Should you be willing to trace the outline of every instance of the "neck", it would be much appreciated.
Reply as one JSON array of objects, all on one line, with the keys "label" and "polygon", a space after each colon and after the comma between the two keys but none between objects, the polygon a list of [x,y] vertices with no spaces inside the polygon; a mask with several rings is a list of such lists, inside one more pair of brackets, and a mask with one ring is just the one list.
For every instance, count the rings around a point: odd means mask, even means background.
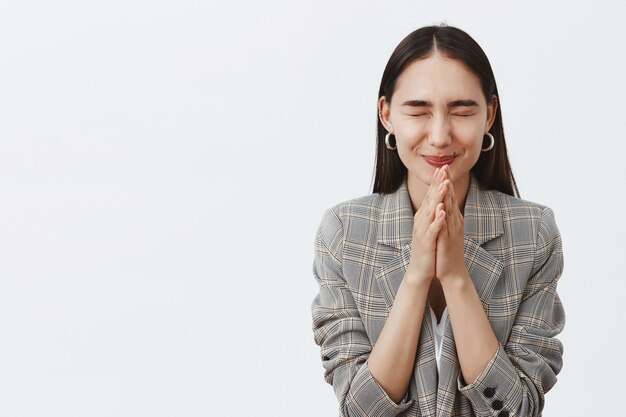
[{"label": "neck", "polygon": [[[407,172],[407,186],[411,201],[414,214],[421,204],[430,186],[430,183],[425,183],[420,179],[410,172]],[[470,182],[470,173],[460,178],[456,178],[452,177],[452,181],[456,197],[459,204],[459,209],[461,213],[464,213],[464,208]]]}]

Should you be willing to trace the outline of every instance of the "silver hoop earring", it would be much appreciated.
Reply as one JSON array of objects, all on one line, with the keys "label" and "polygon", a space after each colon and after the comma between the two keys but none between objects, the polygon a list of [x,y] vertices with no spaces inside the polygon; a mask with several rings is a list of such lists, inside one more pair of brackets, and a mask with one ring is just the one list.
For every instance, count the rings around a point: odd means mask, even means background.
[{"label": "silver hoop earring", "polygon": [[393,133],[389,132],[388,132],[385,137],[385,144],[388,149],[392,150],[396,150],[397,148],[397,146],[391,146],[389,141],[390,135]]},{"label": "silver hoop earring", "polygon": [[494,147],[495,143],[495,139],[491,133],[487,132],[486,131],[486,135],[490,137],[491,142],[489,146],[486,148],[481,148],[481,151],[486,152],[490,150]]}]

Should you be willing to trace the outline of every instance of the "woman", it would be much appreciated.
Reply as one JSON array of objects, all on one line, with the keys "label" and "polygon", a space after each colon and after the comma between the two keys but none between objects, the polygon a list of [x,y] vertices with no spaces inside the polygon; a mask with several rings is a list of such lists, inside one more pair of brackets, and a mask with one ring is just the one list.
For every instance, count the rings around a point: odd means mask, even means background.
[{"label": "woman", "polygon": [[338,204],[326,211],[316,234],[313,272],[320,289],[312,304],[314,340],[320,347],[326,382],[331,383],[339,400],[341,416],[541,416],[546,392],[551,389],[562,366],[563,345],[555,336],[563,330],[565,315],[556,288],[563,266],[561,241],[551,208],[520,199],[506,153],[499,96],[491,66],[480,46],[463,30],[443,25],[420,28],[409,35],[396,47],[385,69],[379,91],[376,175],[372,194]]}]

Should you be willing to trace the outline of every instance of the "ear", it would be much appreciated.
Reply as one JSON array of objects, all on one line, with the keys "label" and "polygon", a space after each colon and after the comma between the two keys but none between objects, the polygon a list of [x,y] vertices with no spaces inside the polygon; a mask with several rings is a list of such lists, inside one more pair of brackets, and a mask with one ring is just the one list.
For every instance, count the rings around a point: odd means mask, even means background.
[{"label": "ear", "polygon": [[390,103],[387,101],[385,96],[381,96],[378,103],[378,108],[379,118],[382,124],[388,132],[393,132],[393,128],[390,119]]},{"label": "ear", "polygon": [[486,132],[488,132],[492,126],[495,120],[499,103],[496,95],[492,95],[492,103],[487,105],[487,127]]}]

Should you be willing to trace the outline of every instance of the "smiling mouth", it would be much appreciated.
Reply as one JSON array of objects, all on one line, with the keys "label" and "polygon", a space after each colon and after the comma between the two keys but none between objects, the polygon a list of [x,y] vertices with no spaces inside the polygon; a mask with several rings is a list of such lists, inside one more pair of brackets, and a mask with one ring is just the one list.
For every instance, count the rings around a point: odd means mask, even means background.
[{"label": "smiling mouth", "polygon": [[434,166],[439,167],[443,166],[447,164],[451,164],[454,160],[456,156],[454,155],[450,155],[448,156],[444,156],[440,157],[434,156],[424,156],[424,158],[430,165]]}]

